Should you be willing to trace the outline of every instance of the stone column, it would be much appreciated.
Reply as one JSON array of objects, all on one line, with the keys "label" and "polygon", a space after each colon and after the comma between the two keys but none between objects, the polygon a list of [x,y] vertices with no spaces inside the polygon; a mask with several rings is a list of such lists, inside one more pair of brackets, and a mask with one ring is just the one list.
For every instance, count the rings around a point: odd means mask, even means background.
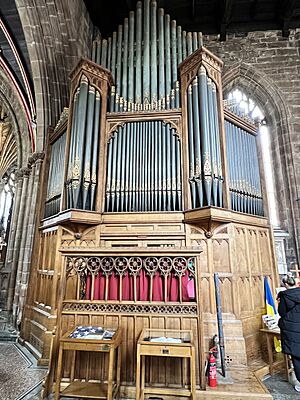
[{"label": "stone column", "polygon": [[[12,215],[11,225],[7,245],[7,250],[5,266],[5,270],[10,274],[13,261],[13,257],[14,243],[15,239],[19,213],[20,203],[22,191],[23,181],[23,174],[22,170],[18,170],[15,172],[16,186]],[[5,302],[6,300],[6,308],[7,306],[8,294],[9,288],[5,297],[6,297]],[[10,281],[9,284],[10,286]]]},{"label": "stone column", "polygon": [[29,176],[31,171],[30,168],[22,168],[21,173],[23,177],[23,182],[21,192],[20,194],[19,207],[14,209],[14,214],[13,219],[16,219],[15,227],[14,232],[14,239],[11,245],[14,246],[8,259],[8,267],[10,271],[10,278],[8,291],[7,306],[8,311],[11,311],[14,297],[15,284],[16,280],[18,262],[20,247],[22,231],[24,223],[24,219],[25,209],[28,192],[28,184]]},{"label": "stone column", "polygon": [[33,240],[36,222],[36,212],[38,192],[40,177],[41,167],[44,156],[44,153],[34,153],[32,157],[28,160],[32,168],[28,193],[28,198],[26,208],[26,216],[25,216],[21,243],[20,248],[18,267],[17,275],[13,308],[14,316],[19,323],[21,321],[22,313],[25,302],[29,277],[31,260],[32,254]]}]

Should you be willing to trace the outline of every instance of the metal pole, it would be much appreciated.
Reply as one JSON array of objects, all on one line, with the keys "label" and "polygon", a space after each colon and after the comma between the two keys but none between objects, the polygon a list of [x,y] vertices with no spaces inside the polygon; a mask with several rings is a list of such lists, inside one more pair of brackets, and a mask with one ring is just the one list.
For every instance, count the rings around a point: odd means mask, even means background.
[{"label": "metal pole", "polygon": [[214,273],[215,288],[216,304],[217,312],[218,332],[220,348],[220,352],[221,364],[222,374],[225,378],[226,373],[225,372],[225,352],[224,337],[223,330],[222,313],[221,298],[220,294],[219,277],[218,273]]}]

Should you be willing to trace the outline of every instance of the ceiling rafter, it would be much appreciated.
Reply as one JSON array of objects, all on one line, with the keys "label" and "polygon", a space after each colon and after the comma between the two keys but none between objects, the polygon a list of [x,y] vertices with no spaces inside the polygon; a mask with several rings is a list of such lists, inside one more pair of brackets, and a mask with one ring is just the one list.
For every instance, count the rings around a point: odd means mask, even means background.
[{"label": "ceiling rafter", "polygon": [[219,10],[219,15],[220,15],[219,19],[220,31],[220,41],[226,41],[226,36],[227,28],[230,22],[232,14],[233,2],[233,0],[217,0],[217,6]]},{"label": "ceiling rafter", "polygon": [[299,2],[296,0],[285,0],[287,1],[283,2],[282,25],[282,35],[283,37],[287,37],[289,36],[289,32],[291,20],[293,16],[296,5]]}]

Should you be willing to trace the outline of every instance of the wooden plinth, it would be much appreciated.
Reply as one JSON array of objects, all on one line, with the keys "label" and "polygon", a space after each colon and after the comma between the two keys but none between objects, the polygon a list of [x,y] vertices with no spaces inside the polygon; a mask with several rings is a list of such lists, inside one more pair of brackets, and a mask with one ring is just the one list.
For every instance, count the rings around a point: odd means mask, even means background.
[{"label": "wooden plinth", "polygon": [[[69,397],[81,398],[106,399],[111,400],[118,395],[120,384],[121,352],[120,348],[121,340],[121,328],[117,329],[112,339],[108,340],[73,338],[69,337],[75,328],[73,328],[60,339],[57,372],[55,390],[55,400],[59,400],[60,396]],[[75,359],[77,351],[83,351],[103,353],[109,353],[108,372],[108,382],[106,383],[99,382],[79,381],[74,380]],[[64,351],[73,351],[73,359],[71,369],[71,378],[69,384],[65,389],[61,389],[62,372],[63,364],[63,355]],[[117,353],[117,365],[115,372],[114,369],[114,364]],[[116,372],[116,379],[113,383],[113,373]]]},{"label": "wooden plinth", "polygon": [[[137,344],[137,355],[136,378],[136,400],[144,400],[145,394],[155,394],[171,396],[178,396],[191,397],[192,400],[196,399],[195,349],[193,342],[192,331],[179,331],[147,329],[143,329]],[[145,356],[170,357],[188,358],[190,362],[190,389],[162,387],[158,388],[154,387],[145,387]],[[145,341],[146,336],[152,337],[152,333],[155,336],[183,338],[183,335],[188,336],[190,342],[173,343],[152,341]]]}]

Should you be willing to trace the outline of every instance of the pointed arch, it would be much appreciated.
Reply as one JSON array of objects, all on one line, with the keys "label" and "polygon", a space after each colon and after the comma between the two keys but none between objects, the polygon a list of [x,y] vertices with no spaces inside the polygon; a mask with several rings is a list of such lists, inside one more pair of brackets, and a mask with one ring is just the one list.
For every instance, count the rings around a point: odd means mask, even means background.
[{"label": "pointed arch", "polygon": [[270,132],[271,146],[271,155],[275,176],[275,180],[280,218],[282,228],[288,231],[292,237],[290,240],[290,246],[294,247],[299,258],[300,251],[299,246],[300,231],[299,226],[300,221],[297,200],[300,196],[297,192],[297,181],[296,170],[294,161],[295,157],[292,145],[293,141],[292,138],[296,133],[292,124],[290,123],[292,116],[291,112],[282,95],[280,90],[274,81],[265,74],[256,68],[245,63],[239,62],[224,71],[222,78],[224,96],[235,87],[237,87],[249,94],[257,103],[265,113]]}]

